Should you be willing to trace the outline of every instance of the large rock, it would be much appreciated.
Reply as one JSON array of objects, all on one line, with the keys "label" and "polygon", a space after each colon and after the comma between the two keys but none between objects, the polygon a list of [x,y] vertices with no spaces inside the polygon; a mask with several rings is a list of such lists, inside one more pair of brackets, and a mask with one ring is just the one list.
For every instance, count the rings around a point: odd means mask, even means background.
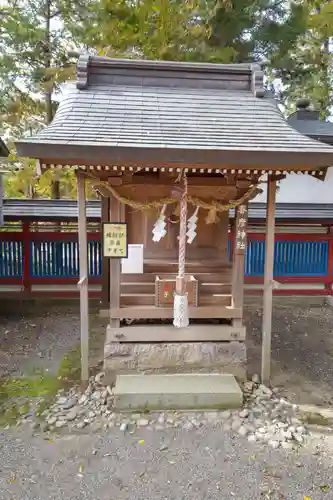
[{"label": "large rock", "polygon": [[121,344],[113,342],[105,344],[104,357],[104,368],[106,371],[119,373],[148,372],[162,372],[172,373],[187,372],[193,369],[207,369],[231,374],[240,380],[244,380],[246,376],[246,366],[247,360],[245,343],[241,342],[232,341],[230,342],[213,342],[205,343],[201,342],[193,343],[145,343],[137,344],[131,343]]},{"label": "large rock", "polygon": [[234,377],[229,374],[176,374],[160,375],[153,374],[149,375],[118,375],[115,390],[115,408],[120,411],[131,411],[138,410],[142,411],[151,410],[179,409],[238,408],[242,405],[243,395],[241,390]]}]

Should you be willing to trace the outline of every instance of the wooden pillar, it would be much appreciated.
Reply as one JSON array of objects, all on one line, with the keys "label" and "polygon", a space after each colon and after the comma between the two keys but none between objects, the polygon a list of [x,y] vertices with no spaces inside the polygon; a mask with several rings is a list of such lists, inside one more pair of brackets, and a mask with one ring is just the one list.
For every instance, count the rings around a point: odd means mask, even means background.
[{"label": "wooden pillar", "polygon": [[[110,259],[107,257],[102,257],[102,286],[101,299],[102,307],[106,309],[109,307],[110,287],[110,279],[109,275],[110,271]],[[103,228],[103,223],[107,223],[109,221],[110,207],[110,198],[107,196],[102,196],[101,201],[101,235]]]},{"label": "wooden pillar", "polygon": [[89,376],[89,322],[88,299],[88,257],[87,234],[86,211],[85,180],[84,176],[78,172],[77,177],[78,209],[78,222],[79,244],[79,263],[80,279],[78,285],[80,292],[80,322],[81,344],[81,379],[83,388],[88,384]]},{"label": "wooden pillar", "polygon": [[[233,256],[232,290],[232,295],[233,307],[243,309],[244,287],[244,271],[245,255],[247,235],[247,228],[248,210],[247,205],[241,205],[236,208],[234,229],[235,231],[234,239]],[[242,325],[242,320],[234,318],[233,325],[238,327]]]},{"label": "wooden pillar", "polygon": [[266,227],[265,259],[264,278],[263,311],[262,338],[262,348],[261,375],[262,383],[268,383],[270,378],[271,358],[271,337],[272,315],[273,278],[274,266],[274,247],[275,225],[275,209],[276,187],[276,181],[269,177],[268,179],[267,202]]},{"label": "wooden pillar", "polygon": [[[121,258],[111,258],[110,261],[110,309],[118,309],[120,306],[120,299],[121,262]],[[119,201],[113,196],[111,196],[110,201],[110,222],[123,222],[124,209],[121,205]],[[120,319],[112,319],[110,316],[110,327],[115,328],[120,328]]]}]

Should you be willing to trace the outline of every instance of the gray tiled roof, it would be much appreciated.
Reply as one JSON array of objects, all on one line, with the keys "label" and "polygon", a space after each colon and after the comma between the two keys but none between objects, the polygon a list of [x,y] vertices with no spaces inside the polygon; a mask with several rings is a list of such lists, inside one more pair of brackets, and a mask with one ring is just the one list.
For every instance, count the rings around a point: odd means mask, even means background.
[{"label": "gray tiled roof", "polygon": [[94,58],[91,68],[79,81],[80,90],[73,85],[67,86],[66,94],[60,104],[53,122],[35,137],[19,141],[18,150],[20,154],[42,158],[43,160],[53,159],[52,163],[61,158],[89,161],[101,165],[106,161],[121,162],[140,160],[145,161],[186,162],[193,164],[221,164],[225,162],[239,164],[267,165],[268,158],[273,165],[281,164],[282,158],[289,166],[298,165],[325,166],[333,163],[333,147],[323,144],[300,133],[289,125],[280,112],[274,99],[268,96],[256,97],[253,87],[254,72],[250,65],[215,65],[197,65],[173,63],[172,68],[151,62],[137,61],[122,61],[118,62],[102,58]]},{"label": "gray tiled roof", "polygon": [[61,102],[56,116],[51,125],[43,130],[35,140],[58,142],[69,144],[91,143],[123,147],[181,147],[185,144],[193,149],[202,148],[250,150],[252,149],[293,151],[302,150],[333,151],[332,149],[313,141],[293,130],[285,121],[273,100],[256,98],[252,93],[245,91],[209,90],[129,87],[113,86],[95,86],[86,91],[81,91],[72,86],[65,99]]},{"label": "gray tiled roof", "polygon": [[288,121],[294,128],[303,134],[313,138],[317,138],[325,142],[329,143],[333,143],[333,123],[322,120],[300,120],[295,117],[291,117]]}]

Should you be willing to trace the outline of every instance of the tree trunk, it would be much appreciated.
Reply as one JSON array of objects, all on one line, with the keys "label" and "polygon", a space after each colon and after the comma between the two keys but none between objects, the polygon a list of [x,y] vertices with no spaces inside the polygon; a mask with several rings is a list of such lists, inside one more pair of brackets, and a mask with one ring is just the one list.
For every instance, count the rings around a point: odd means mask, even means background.
[{"label": "tree trunk", "polygon": [[[52,65],[51,46],[51,19],[52,15],[51,12],[52,0],[46,0],[45,7],[45,68],[46,70],[50,69]],[[52,95],[52,90],[50,90],[45,92],[45,96],[46,114],[45,118],[46,124],[50,124],[53,118]],[[51,199],[60,199],[60,181],[57,179],[53,179],[51,189]]]}]

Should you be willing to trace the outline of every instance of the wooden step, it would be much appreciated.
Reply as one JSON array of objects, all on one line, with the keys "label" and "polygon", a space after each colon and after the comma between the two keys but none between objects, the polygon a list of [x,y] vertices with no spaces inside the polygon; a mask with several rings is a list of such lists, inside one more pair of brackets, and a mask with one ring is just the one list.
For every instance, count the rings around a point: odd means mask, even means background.
[{"label": "wooden step", "polygon": [[138,294],[132,293],[127,293],[123,294],[122,292],[120,299],[120,303],[121,307],[133,305],[134,306],[154,306],[155,304],[155,293],[142,293]]},{"label": "wooden step", "polygon": [[[186,274],[191,274],[197,279],[199,283],[231,283],[232,270],[227,268],[222,272],[219,270],[208,272],[201,272],[195,273],[189,272]],[[130,283],[154,283],[157,275],[162,279],[171,275],[176,276],[177,272],[172,273],[172,272],[167,273],[163,272],[159,273],[153,272],[146,272],[143,274],[121,274],[121,284]]]},{"label": "wooden step", "polygon": [[222,283],[218,282],[214,283],[215,282],[209,283],[210,282],[205,283],[201,282],[200,284],[199,282],[199,296],[201,295],[214,294],[231,294],[231,291],[232,287],[231,283]]},{"label": "wooden step", "polygon": [[153,281],[149,282],[144,282],[140,283],[132,282],[122,283],[121,286],[121,294],[147,294],[145,293],[154,294],[155,292],[155,283],[156,282]]},{"label": "wooden step", "polygon": [[[218,262],[214,260],[208,261],[204,261],[192,261],[186,262],[185,268],[185,272],[189,274],[206,273],[210,273],[217,272],[231,276],[232,268],[231,264],[224,262]],[[149,261],[144,261],[144,272],[154,273],[158,274],[167,273],[172,274],[178,272],[178,262],[174,261],[158,261],[153,260]]]},{"label": "wooden step", "polygon": [[231,306],[232,298],[231,294],[208,294],[204,295],[199,295],[199,306],[211,306],[211,305],[224,307],[229,306]]},{"label": "wooden step", "polygon": [[[114,308],[101,310],[100,313],[101,317],[107,317],[125,319],[169,319],[173,318],[173,307],[164,308],[166,307],[142,306],[125,306],[127,307]],[[230,319],[235,318],[242,318],[242,308],[235,308],[227,306],[214,306],[190,307],[189,310],[189,314],[190,318],[211,318],[209,319],[218,318],[226,318]]]},{"label": "wooden step", "polygon": [[156,274],[154,273],[146,273],[142,274],[121,274],[121,282],[122,284],[129,283],[137,283],[135,284],[144,283],[154,283],[156,278]]}]

